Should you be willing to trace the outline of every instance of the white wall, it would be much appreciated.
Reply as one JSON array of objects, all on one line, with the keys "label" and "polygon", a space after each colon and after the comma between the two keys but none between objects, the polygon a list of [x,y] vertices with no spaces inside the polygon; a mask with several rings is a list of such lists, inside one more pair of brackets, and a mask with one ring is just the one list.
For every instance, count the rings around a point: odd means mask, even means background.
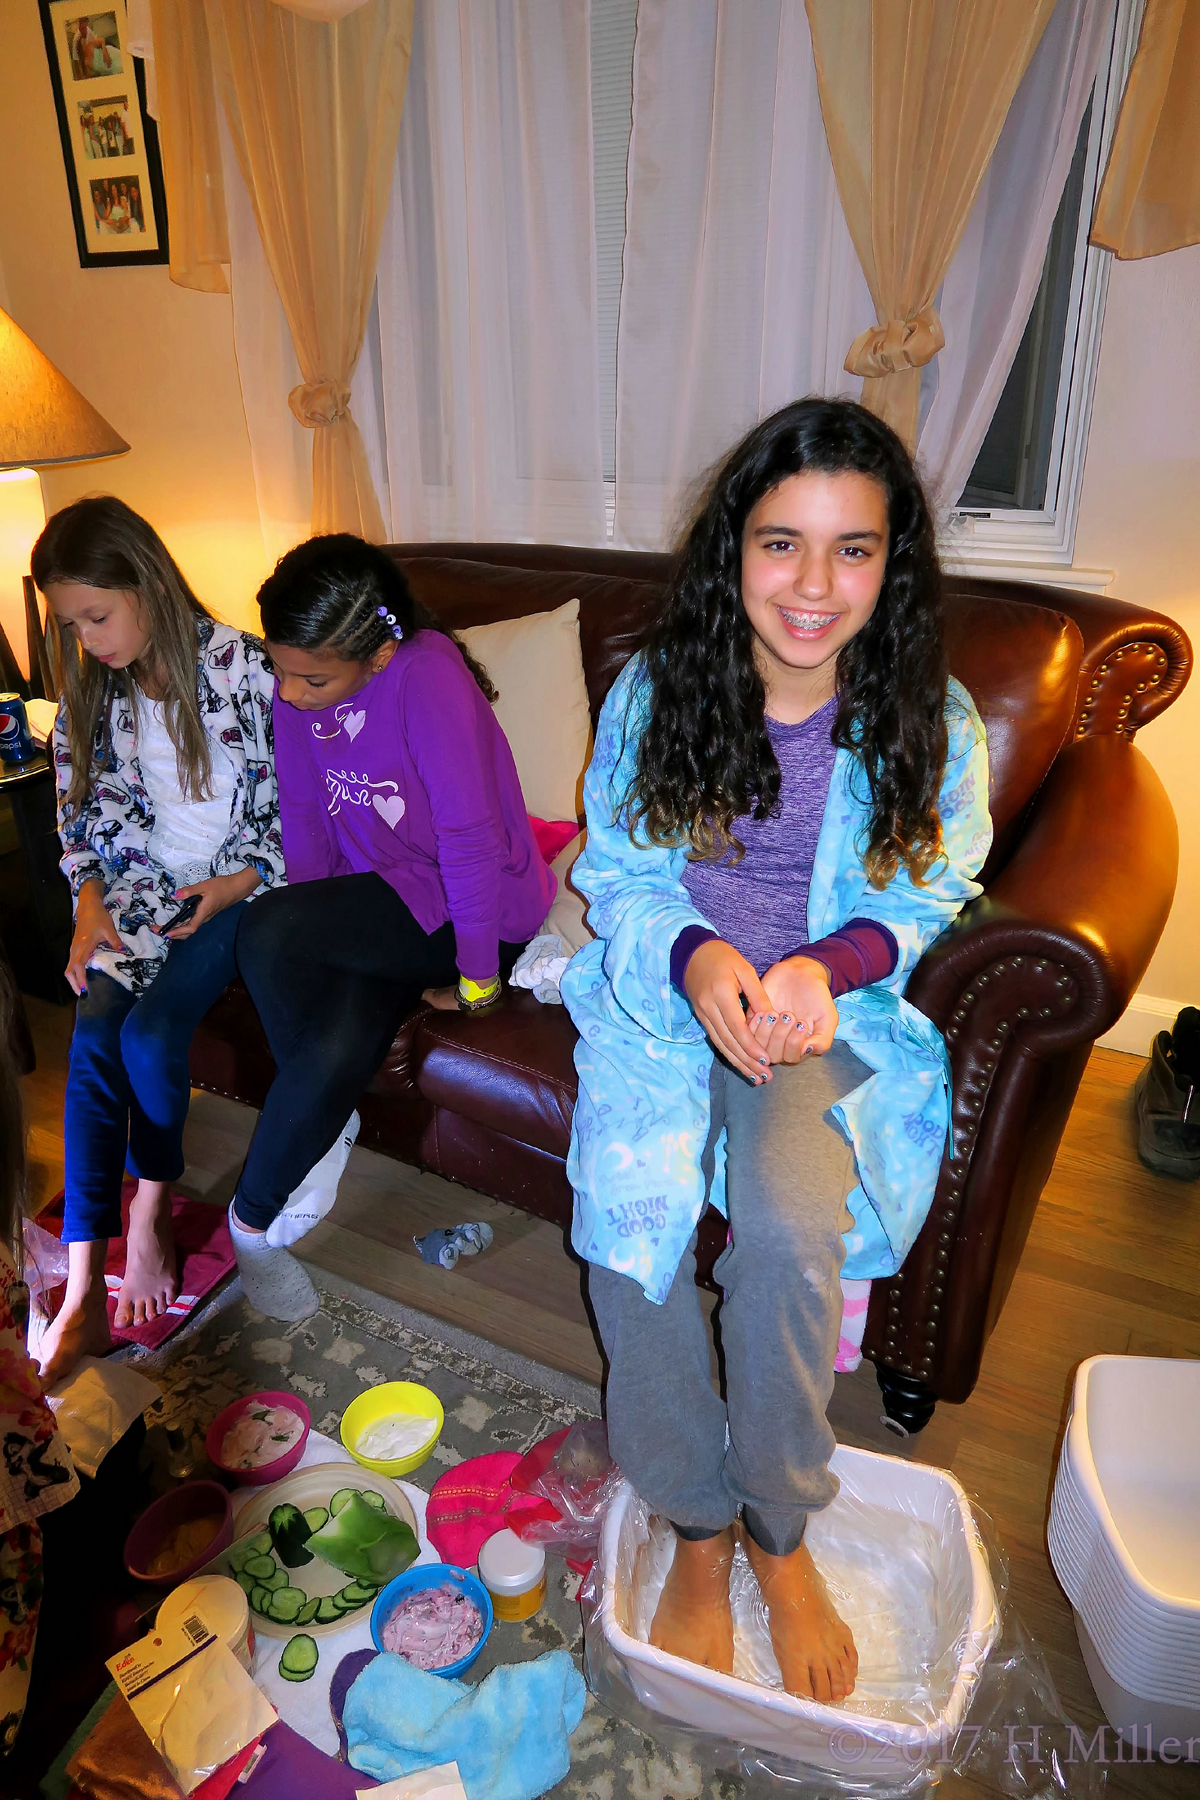
[{"label": "white wall", "polygon": [[131,454],[107,462],[48,471],[41,479],[48,511],[88,492],[117,493],[159,530],[203,600],[220,616],[240,624],[257,624],[254,595],[269,566],[261,529],[234,351],[230,299],[187,291],[170,283],[166,266],[80,270],[37,0],[2,0],[7,136],[16,158],[0,188],[0,304],[131,445]]},{"label": "white wall", "polygon": [[[1112,265],[1075,553],[1079,565],[1114,568],[1110,594],[1160,610],[1181,624],[1200,653],[1200,246],[1141,261]],[[1141,984],[1142,993],[1112,1044],[1145,1055],[1149,1035],[1185,1004],[1200,1004],[1200,676],[1199,672],[1174,706],[1140,733],[1137,741],[1165,783],[1179,822],[1181,845],[1180,878],[1173,911],[1158,949]]]}]

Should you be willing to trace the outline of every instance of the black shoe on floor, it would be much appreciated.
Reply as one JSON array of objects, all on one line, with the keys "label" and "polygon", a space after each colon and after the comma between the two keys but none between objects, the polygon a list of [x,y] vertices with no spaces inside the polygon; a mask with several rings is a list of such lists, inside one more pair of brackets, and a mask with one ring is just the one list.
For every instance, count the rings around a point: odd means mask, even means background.
[{"label": "black shoe on floor", "polygon": [[1137,1146],[1139,1158],[1154,1171],[1180,1179],[1200,1178],[1200,1090],[1179,1068],[1173,1050],[1171,1032],[1159,1032],[1151,1045],[1150,1057],[1135,1083],[1135,1104],[1138,1127]]}]

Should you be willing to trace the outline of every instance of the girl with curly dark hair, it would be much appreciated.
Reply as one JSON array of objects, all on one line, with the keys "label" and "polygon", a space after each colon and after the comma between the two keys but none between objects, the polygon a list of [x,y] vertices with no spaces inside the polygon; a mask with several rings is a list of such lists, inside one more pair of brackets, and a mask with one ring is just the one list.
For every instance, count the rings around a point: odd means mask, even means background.
[{"label": "girl with curly dark hair", "polygon": [[[984,731],[968,694],[947,675],[933,521],[909,456],[889,427],[850,401],[803,400],[762,422],[730,453],[690,529],[657,626],[607,698],[585,787],[589,837],[574,874],[597,938],[570,963],[561,990],[578,1028],[578,1092],[568,1170],[575,1192],[574,1246],[590,1264],[590,1294],[610,1362],[606,1409],[612,1453],[647,1504],[675,1527],[674,1561],[653,1622],[651,1642],[716,1669],[733,1669],[729,1581],[737,1528],[764,1594],[784,1686],[794,1693],[837,1703],[853,1688],[858,1663],[851,1629],[832,1607],[804,1543],[805,1520],[837,1494],[827,1409],[842,1311],[839,1278],[895,1274],[929,1210],[949,1120],[948,1063],[938,1031],[902,997],[921,953],[972,896],[990,840]],[[697,1222],[708,1200],[728,1213],[731,1241],[718,1263],[726,1396],[712,1391],[707,1337],[690,1266]]]}]

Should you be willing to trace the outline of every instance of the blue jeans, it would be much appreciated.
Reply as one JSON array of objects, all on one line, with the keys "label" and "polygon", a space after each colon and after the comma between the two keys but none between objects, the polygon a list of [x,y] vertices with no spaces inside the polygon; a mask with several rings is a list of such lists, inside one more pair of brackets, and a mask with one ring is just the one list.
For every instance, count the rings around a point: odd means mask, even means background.
[{"label": "blue jeans", "polygon": [[139,997],[102,972],[88,971],[88,990],[78,1003],[70,1051],[64,1110],[65,1186],[63,1242],[93,1241],[122,1235],[121,1191],[126,1165],[137,1178],[163,1182],[179,1178],[184,1168],[182,1137],[190,1100],[189,1049],[196,1026],[235,975],[234,942],[245,900],[221,911],[187,939],[171,942],[167,957],[151,986]]}]

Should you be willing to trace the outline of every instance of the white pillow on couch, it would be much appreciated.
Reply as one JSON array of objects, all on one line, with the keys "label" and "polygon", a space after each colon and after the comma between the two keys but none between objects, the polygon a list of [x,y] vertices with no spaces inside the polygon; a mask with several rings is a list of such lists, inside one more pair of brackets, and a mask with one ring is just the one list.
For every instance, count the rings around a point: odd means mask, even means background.
[{"label": "white pillow on couch", "polygon": [[577,819],[582,811],[582,783],[591,750],[591,722],[579,632],[579,602],[576,597],[555,610],[458,630],[456,636],[486,668],[499,694],[493,708],[512,750],[528,813],[550,822]]}]

